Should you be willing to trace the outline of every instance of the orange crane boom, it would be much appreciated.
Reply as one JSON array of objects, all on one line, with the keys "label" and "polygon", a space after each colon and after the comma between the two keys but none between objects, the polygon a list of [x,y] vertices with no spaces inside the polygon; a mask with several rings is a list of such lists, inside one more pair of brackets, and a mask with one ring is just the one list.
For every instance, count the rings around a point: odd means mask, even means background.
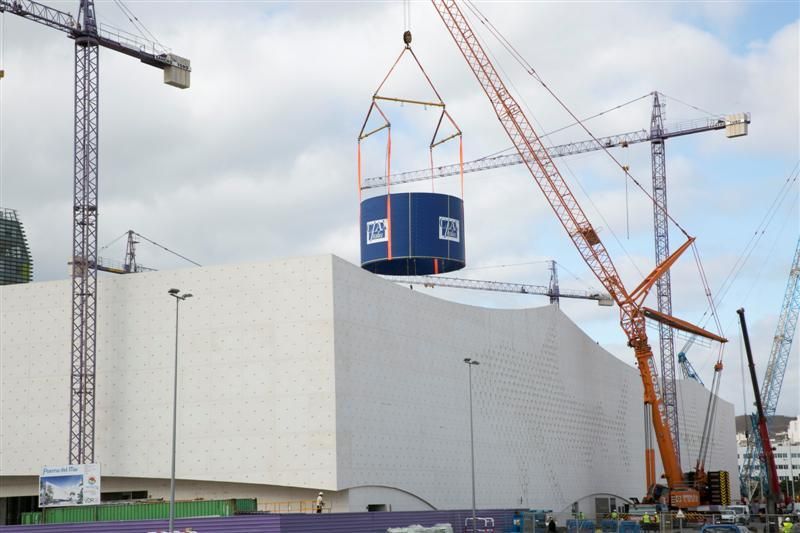
[{"label": "orange crane boom", "polygon": [[[620,308],[620,323],[635,354],[644,388],[644,402],[651,406],[652,422],[673,504],[680,507],[690,507],[701,504],[698,489],[685,483],[679,458],[676,454],[659,387],[653,353],[647,338],[643,301],[656,282],[694,241],[691,237],[677,250],[665,260],[631,293],[626,290],[607,250],[579,204],[526,116],[505,85],[459,7],[454,0],[431,0],[434,6],[475,76],[488,97],[499,120],[526,166],[584,260]],[[693,333],[709,338],[712,334],[698,327],[681,321],[683,327]],[[649,457],[647,471],[651,471],[652,457]],[[668,321],[672,318],[664,315],[660,319]],[[654,483],[655,479],[648,479],[648,483]]]}]

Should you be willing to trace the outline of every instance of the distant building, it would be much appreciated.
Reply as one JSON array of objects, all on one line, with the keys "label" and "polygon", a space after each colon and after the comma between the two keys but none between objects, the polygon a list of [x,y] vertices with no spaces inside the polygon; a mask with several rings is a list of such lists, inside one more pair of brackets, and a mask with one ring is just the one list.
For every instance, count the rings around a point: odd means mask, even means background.
[{"label": "distant building", "polygon": [[800,444],[800,416],[798,418],[790,422],[788,432],[787,432],[789,440],[794,444]]},{"label": "distant building", "polygon": [[0,285],[6,285],[31,282],[33,278],[33,264],[24,229],[15,210],[0,207]]},{"label": "distant building", "polygon": [[[782,481],[790,480],[793,476],[796,480],[800,475],[800,432],[797,430],[800,425],[800,417],[788,423],[790,424],[787,432],[780,432],[776,433],[775,438],[771,439],[771,443],[774,450],[775,461],[779,479]],[[747,456],[747,439],[745,433],[737,433],[737,456],[740,471]],[[754,476],[757,480],[759,471],[755,468]]]}]

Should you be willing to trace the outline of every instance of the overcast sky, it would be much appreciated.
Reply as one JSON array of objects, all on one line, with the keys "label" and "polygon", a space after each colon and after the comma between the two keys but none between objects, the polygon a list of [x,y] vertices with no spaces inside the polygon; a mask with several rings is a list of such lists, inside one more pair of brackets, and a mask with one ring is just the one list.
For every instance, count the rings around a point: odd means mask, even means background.
[{"label": "overcast sky", "polygon": [[[329,252],[359,264],[356,139],[372,95],[401,48],[404,23],[402,2],[297,3],[128,1],[128,5],[159,41],[192,61],[192,87],[184,92],[162,84],[160,71],[108,50],[101,52],[100,244],[105,246],[130,228],[207,266]],[[719,307],[724,333],[729,337],[721,393],[741,413],[753,397],[744,386],[735,308],[746,307],[759,373],[763,375],[800,227],[798,208],[800,15],[797,2],[645,2],[499,3],[477,4],[578,117],[586,117],[658,90],[667,95],[666,124],[743,111],[753,113],[749,136],[730,140],[720,131],[668,140],[666,147],[670,212],[697,241],[712,290],[717,292],[766,215],[773,217]],[[0,206],[18,209],[33,249],[36,281],[66,278],[71,245],[73,68],[73,43],[56,31],[8,14],[0,17],[3,79],[0,83]],[[558,260],[562,288],[599,288],[524,168],[512,167],[466,175],[465,232],[468,267],[460,276],[547,284],[545,259]],[[629,287],[653,268],[651,202],[629,182],[627,202],[624,176],[605,154],[593,153],[556,161],[610,252]],[[464,158],[473,160],[511,145],[481,90],[429,2],[413,2],[410,23],[417,54],[464,133]],[[565,111],[476,23],[477,29],[542,134],[571,123]],[[437,117],[435,111],[386,105],[393,124],[393,171],[411,170],[427,165],[427,148]],[[583,301],[563,301],[562,309],[590,335],[628,364],[634,360],[618,324],[618,310]],[[673,270],[674,315],[699,321],[706,305],[694,259],[688,254]],[[650,96],[586,123],[596,136],[649,128]],[[514,307],[545,305],[546,298],[462,292],[435,288],[434,295],[476,305]],[[800,410],[800,366],[797,341],[787,369],[778,413],[796,416]],[[650,191],[650,145],[640,144],[613,152]],[[383,93],[409,97],[428,95],[410,65],[402,65]],[[184,268],[189,264],[143,243],[139,250],[140,263],[159,269]],[[363,145],[365,176],[381,174],[385,138],[377,136]],[[136,32],[113,1],[97,1],[100,23]],[[695,346],[688,356],[708,384],[717,353]],[[556,144],[586,139],[586,133],[573,126],[547,139]],[[121,239],[100,255],[122,261],[125,243]],[[436,154],[438,164],[456,160],[455,146],[444,146]],[[77,1],[44,2],[75,14]],[[441,192],[457,191],[457,179],[435,184]],[[670,238],[674,250],[684,239],[673,225]],[[429,182],[406,190],[430,190]]]}]

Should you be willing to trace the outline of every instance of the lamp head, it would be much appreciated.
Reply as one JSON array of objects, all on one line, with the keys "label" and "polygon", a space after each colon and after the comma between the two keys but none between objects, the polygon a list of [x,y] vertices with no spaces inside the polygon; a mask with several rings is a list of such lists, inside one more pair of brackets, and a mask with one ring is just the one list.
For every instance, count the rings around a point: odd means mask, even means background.
[{"label": "lamp head", "polygon": [[179,294],[180,290],[176,288],[172,288],[168,290],[168,292],[169,294],[175,296]]},{"label": "lamp head", "polygon": [[193,295],[190,293],[188,293],[183,296],[183,299],[191,298]]}]

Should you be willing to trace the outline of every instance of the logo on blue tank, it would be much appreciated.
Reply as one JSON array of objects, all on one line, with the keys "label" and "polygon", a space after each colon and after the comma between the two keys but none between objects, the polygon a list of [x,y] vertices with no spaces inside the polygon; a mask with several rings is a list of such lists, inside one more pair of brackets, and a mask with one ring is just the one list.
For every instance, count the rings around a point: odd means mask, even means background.
[{"label": "logo on blue tank", "polygon": [[388,241],[387,223],[387,219],[384,218],[366,222],[366,244],[370,244]]},{"label": "logo on blue tank", "polygon": [[460,223],[457,219],[441,216],[439,218],[439,239],[456,242],[460,242]]}]

